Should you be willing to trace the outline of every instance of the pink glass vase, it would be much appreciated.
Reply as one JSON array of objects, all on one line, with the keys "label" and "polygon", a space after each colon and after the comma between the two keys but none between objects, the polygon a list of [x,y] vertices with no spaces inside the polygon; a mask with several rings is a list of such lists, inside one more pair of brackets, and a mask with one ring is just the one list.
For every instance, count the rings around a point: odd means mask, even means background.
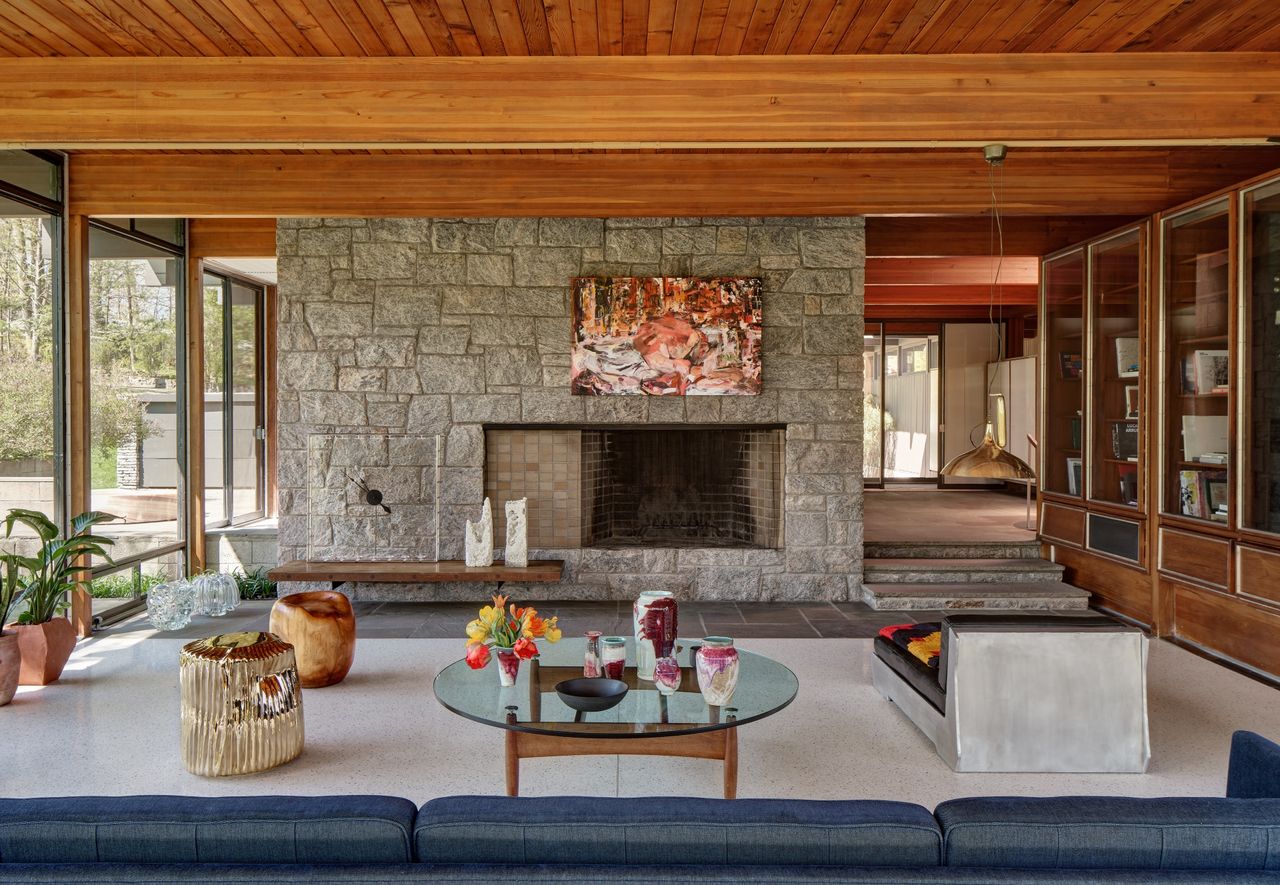
[{"label": "pink glass vase", "polygon": [[696,670],[698,685],[706,703],[710,706],[721,707],[727,705],[732,698],[738,681],[739,671],[739,656],[730,637],[713,636],[704,638],[696,654]]},{"label": "pink glass vase", "polygon": [[654,675],[655,689],[664,696],[669,696],[679,691],[681,680],[681,669],[675,657],[667,656],[658,659],[655,664]]},{"label": "pink glass vase", "polygon": [[583,674],[585,678],[593,678],[602,676],[601,657],[601,641],[602,633],[598,631],[586,631],[586,647],[584,661]]},{"label": "pink glass vase", "polygon": [[499,679],[501,687],[509,687],[514,686],[518,675],[521,660],[512,649],[497,648],[495,652]]},{"label": "pink glass vase", "polygon": [[653,590],[642,592],[633,606],[633,619],[636,647],[637,677],[652,682],[656,659],[672,655],[677,634],[677,622],[678,612],[677,603],[671,591]]}]

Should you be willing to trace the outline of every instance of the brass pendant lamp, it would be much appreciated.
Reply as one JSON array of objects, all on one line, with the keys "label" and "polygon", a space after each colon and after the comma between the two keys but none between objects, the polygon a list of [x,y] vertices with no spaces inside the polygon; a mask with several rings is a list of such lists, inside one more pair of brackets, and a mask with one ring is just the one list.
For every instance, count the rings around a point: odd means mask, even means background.
[{"label": "brass pendant lamp", "polygon": [[[990,393],[991,381],[988,385],[988,398],[995,401],[994,416],[989,407],[983,438],[978,446],[952,459],[940,471],[941,476],[1019,480],[1033,480],[1036,474],[1028,464],[1007,450],[1007,427],[1004,395]],[[1006,152],[1005,145],[989,145],[983,148],[984,157],[989,167],[989,179],[992,202],[992,257],[996,259],[989,299],[989,321],[996,336],[996,357],[999,361],[1004,355],[1003,337],[994,317],[996,295],[1004,253],[1001,218],[996,194],[995,173],[1003,162]]]}]

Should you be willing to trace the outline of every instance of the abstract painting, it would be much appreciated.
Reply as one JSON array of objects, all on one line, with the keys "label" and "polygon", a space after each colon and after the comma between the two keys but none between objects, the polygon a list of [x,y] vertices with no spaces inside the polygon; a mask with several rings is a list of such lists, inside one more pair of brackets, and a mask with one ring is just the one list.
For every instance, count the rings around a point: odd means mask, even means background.
[{"label": "abstract painting", "polygon": [[573,345],[571,371],[572,393],[589,395],[752,395],[760,393],[762,312],[759,278],[583,277],[572,280]]}]

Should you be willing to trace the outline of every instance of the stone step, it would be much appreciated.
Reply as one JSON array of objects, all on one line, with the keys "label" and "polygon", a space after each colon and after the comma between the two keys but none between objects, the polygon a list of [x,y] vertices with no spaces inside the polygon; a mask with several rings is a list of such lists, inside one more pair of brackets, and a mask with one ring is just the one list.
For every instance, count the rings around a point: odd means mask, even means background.
[{"label": "stone step", "polygon": [[940,559],[918,558],[881,558],[864,560],[864,581],[868,583],[1019,583],[1060,581],[1064,569],[1062,565],[1041,559]]},{"label": "stone step", "polygon": [[864,545],[864,557],[868,559],[889,558],[928,559],[1041,559],[1041,543],[1033,540],[1022,542],[1015,541],[995,542],[936,542],[914,541],[867,541]]},{"label": "stone step", "polygon": [[874,610],[938,610],[942,611],[997,610],[1087,611],[1090,594],[1086,591],[1060,581],[1035,581],[1024,583],[863,583],[862,600]]}]

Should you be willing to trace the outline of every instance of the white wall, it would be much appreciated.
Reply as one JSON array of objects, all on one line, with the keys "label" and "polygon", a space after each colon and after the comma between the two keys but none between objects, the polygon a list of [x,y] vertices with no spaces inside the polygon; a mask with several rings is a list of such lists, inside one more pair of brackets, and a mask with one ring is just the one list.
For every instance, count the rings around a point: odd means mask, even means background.
[{"label": "white wall", "polygon": [[[987,412],[987,363],[996,358],[996,340],[991,326],[985,323],[946,323],[943,332],[944,409],[943,414],[943,464],[969,450],[981,440],[982,428]],[[968,485],[984,481],[964,477],[957,481]],[[998,486],[997,480],[988,483]]]}]

